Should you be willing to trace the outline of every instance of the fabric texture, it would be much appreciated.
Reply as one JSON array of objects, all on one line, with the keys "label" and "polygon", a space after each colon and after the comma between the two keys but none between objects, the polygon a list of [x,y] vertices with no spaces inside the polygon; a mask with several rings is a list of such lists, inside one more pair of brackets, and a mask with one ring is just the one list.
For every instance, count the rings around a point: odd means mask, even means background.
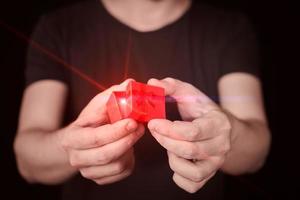
[{"label": "fabric texture", "polygon": [[[98,0],[87,0],[42,16],[32,36],[33,41],[38,43],[47,53],[33,45],[28,50],[26,74],[26,85],[45,79],[51,79],[64,82],[69,87],[69,96],[65,114],[67,123],[75,119],[91,98],[101,91],[65,66],[71,66],[106,87],[122,82],[126,78],[133,78],[138,81],[145,82],[151,78],[159,78],[172,77],[192,84],[204,92],[215,101],[218,102],[217,84],[218,79],[226,74],[234,72],[244,72],[259,76],[259,62],[256,36],[250,23],[243,15],[218,9],[199,3],[193,3],[192,7],[177,21],[158,30],[147,32],[139,32],[123,24],[109,14]],[[75,200],[112,199],[122,198],[129,199],[223,199],[223,174],[219,172],[201,189],[196,194],[189,194],[176,186],[172,179],[172,172],[168,164],[167,152],[147,133],[135,146],[136,166],[133,174],[124,180],[110,185],[100,186],[89,180],[85,179],[78,174],[63,185],[62,198]],[[172,120],[180,119],[175,103],[167,103],[167,117]]]}]

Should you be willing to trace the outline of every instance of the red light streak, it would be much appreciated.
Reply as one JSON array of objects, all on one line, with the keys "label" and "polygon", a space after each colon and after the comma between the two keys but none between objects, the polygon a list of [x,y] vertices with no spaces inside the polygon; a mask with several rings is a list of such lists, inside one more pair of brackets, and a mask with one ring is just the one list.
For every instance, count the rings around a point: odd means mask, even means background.
[{"label": "red light streak", "polygon": [[128,77],[128,72],[130,60],[131,53],[132,41],[132,37],[131,32],[129,32],[128,39],[127,48],[125,60],[124,69],[124,74],[123,78],[125,81]]},{"label": "red light streak", "polygon": [[97,88],[98,89],[102,91],[108,88],[99,83],[84,73],[74,66],[66,62],[60,57],[55,54],[46,48],[41,45],[37,42],[31,39],[27,36],[19,31],[13,27],[0,20],[0,25],[1,25],[7,30],[12,33],[13,33],[19,38],[38,50],[45,54],[50,58],[69,70],[80,77],[81,78]]}]

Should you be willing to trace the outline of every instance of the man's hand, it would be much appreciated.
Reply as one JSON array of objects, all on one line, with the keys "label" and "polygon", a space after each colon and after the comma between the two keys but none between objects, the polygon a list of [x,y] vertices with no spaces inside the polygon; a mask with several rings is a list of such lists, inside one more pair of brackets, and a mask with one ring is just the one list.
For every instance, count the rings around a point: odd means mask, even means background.
[{"label": "man's hand", "polygon": [[106,107],[105,105],[111,92],[117,90],[124,90],[124,89],[130,80],[127,80],[120,85],[116,85],[94,97],[88,105],[83,110],[77,119],[68,127],[66,129],[61,136],[62,145],[68,154],[70,164],[79,170],[83,177],[90,179],[101,185],[116,182],[130,175],[133,169],[134,165],[133,145],[144,134],[144,127],[131,119],[127,119],[121,120],[113,124],[108,124],[108,119]]},{"label": "man's hand", "polygon": [[231,123],[228,115],[224,112],[211,100],[200,91],[190,84],[171,78],[167,78],[160,81],[155,79],[148,80],[148,84],[163,87],[168,95],[176,99],[179,111],[182,117],[185,121],[176,121],[172,122],[164,119],[156,119],[152,120],[148,123],[148,127],[154,137],[163,147],[167,149],[170,167],[174,172],[173,179],[176,184],[183,189],[191,193],[198,191],[216,172],[220,168],[224,162],[226,154],[230,149],[232,137],[231,132]]}]

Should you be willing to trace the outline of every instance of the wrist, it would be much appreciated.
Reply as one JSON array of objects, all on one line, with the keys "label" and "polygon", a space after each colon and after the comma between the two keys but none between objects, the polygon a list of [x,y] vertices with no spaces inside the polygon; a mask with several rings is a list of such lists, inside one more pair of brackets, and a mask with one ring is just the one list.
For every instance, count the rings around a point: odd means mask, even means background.
[{"label": "wrist", "polygon": [[231,146],[237,141],[239,137],[240,131],[235,131],[237,130],[239,125],[238,125],[240,122],[240,120],[233,115],[233,114],[228,111],[224,109],[222,109],[223,113],[226,115],[227,119],[229,122],[230,130],[229,134],[230,142]]}]

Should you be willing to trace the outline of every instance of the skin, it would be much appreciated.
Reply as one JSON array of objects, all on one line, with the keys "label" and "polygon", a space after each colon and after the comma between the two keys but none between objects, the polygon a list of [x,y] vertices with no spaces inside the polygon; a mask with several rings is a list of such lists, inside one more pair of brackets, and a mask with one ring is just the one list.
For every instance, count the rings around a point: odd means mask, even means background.
[{"label": "skin", "polygon": [[[219,87],[222,102],[220,106],[216,104],[200,90],[189,84],[172,78],[167,78],[162,80],[150,79],[147,84],[158,86],[165,88],[166,94],[171,96],[176,99],[179,111],[184,121],[170,121],[166,119],[156,119],[152,120],[148,123],[148,127],[154,138],[168,151],[169,162],[170,168],[174,171],[173,180],[180,187],[188,192],[193,193],[197,191],[219,170],[232,175],[237,175],[257,171],[263,164],[269,150],[270,140],[270,136],[262,108],[262,104],[258,80],[251,75],[243,73],[234,73],[223,77],[220,81]],[[249,97],[249,100],[240,100],[233,102],[225,98],[234,96]],[[253,110],[246,109],[251,107]],[[190,99],[185,98],[193,96]],[[248,107],[244,107],[245,103]]]},{"label": "skin", "polygon": [[118,20],[124,24],[140,32],[154,31],[174,22],[184,14],[189,8],[191,4],[191,0],[101,0],[104,6],[111,15]]},{"label": "skin", "polygon": [[[270,135],[265,117],[261,91],[260,81],[253,76],[245,73],[233,73],[221,77],[218,83],[221,104],[217,105],[198,89],[187,83],[170,78],[160,80],[152,79],[148,81],[149,84],[164,87],[167,95],[173,96],[177,100],[180,113],[184,121],[152,120],[147,124],[154,138],[168,151],[170,169],[174,171],[173,181],[181,188],[191,193],[198,191],[218,170],[234,175],[254,172],[261,168],[267,156],[270,144]],[[16,158],[20,174],[29,182],[33,183],[56,184],[64,182],[75,174],[80,173],[84,177],[93,181],[100,185],[113,183],[121,180],[132,174],[134,167],[134,144],[144,134],[144,127],[131,119],[122,120],[113,124],[108,124],[107,115],[105,104],[112,90],[124,90],[128,80],[119,85],[115,85],[94,97],[89,104],[85,107],[76,120],[65,127],[61,127],[68,87],[64,83],[53,80],[42,80],[29,85],[25,90],[21,108],[18,130],[14,144]],[[190,1],[178,0],[151,1],[146,0],[103,0],[104,5],[111,14],[124,23],[139,31],[149,31],[158,29],[176,20],[188,9]],[[131,12],[123,12],[127,9],[132,9]],[[181,98],[185,96],[197,98]],[[156,12],[152,15],[144,14]]]},{"label": "skin", "polygon": [[[134,166],[133,145],[144,134],[144,127],[131,119],[125,119],[112,124],[108,123],[107,111],[105,104],[111,92],[117,90],[124,90],[129,80],[126,81],[119,85],[114,86],[94,97],[84,109],[76,120],[68,126],[62,129],[58,129],[62,120],[54,117],[62,113],[61,107],[57,107],[57,104],[62,104],[63,97],[66,91],[65,86],[59,82],[46,80],[35,83],[30,86],[26,89],[21,112],[19,130],[14,144],[19,170],[22,176],[28,181],[33,183],[38,182],[48,184],[56,184],[64,181],[73,175],[78,171],[85,177],[94,181],[98,184],[106,184],[120,180],[131,174]],[[59,101],[56,104],[49,104],[53,100]],[[30,111],[39,110],[38,114]],[[53,96],[54,98],[47,98],[47,95]],[[40,90],[45,88],[49,90]]]}]

